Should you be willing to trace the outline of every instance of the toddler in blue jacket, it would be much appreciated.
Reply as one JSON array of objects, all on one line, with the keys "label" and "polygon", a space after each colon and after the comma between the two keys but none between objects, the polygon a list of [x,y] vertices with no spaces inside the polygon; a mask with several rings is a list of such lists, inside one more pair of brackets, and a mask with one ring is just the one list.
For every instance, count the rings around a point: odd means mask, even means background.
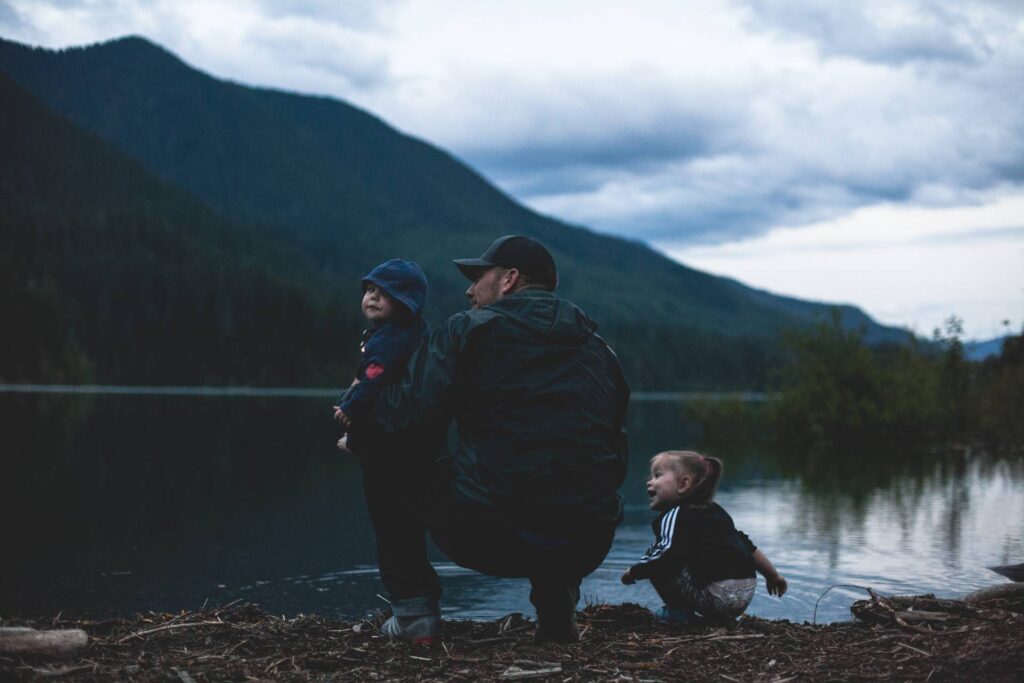
[{"label": "toddler in blue jacket", "polygon": [[[427,296],[428,282],[420,266],[413,261],[393,259],[374,267],[362,280],[362,311],[371,325],[363,334],[361,344],[362,359],[352,384],[342,395],[334,409],[334,417],[346,430],[359,421],[372,409],[384,387],[401,377],[409,358],[428,334],[428,327],[421,315]],[[348,451],[351,444],[347,433],[337,443],[339,449]]]}]

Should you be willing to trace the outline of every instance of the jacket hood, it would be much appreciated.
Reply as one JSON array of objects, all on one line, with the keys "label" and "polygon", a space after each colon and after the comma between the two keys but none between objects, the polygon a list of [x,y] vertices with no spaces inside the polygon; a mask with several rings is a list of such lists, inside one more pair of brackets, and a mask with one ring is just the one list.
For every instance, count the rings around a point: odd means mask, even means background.
[{"label": "jacket hood", "polygon": [[485,308],[512,319],[525,326],[552,342],[567,345],[576,345],[581,344],[591,337],[597,329],[597,324],[573,303],[559,298],[549,291],[529,289],[510,294]]},{"label": "jacket hood", "polygon": [[426,276],[418,264],[412,261],[397,259],[391,259],[375,267],[362,280],[362,287],[364,291],[368,285],[372,284],[384,291],[392,298],[402,304],[415,315],[420,315],[426,302],[428,286]]}]

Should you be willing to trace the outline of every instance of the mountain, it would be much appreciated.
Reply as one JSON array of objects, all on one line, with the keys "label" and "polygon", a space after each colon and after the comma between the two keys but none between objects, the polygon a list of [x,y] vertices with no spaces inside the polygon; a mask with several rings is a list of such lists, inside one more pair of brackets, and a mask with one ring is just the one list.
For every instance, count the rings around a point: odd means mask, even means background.
[{"label": "mountain", "polygon": [[[100,345],[143,334],[147,345],[157,339],[144,299],[127,293],[118,302],[133,307],[132,317],[99,320],[102,301],[81,299],[90,288],[76,249],[34,258],[45,279],[8,266],[11,279],[52,292],[49,310],[69,329],[64,350],[85,362],[98,380],[151,381],[171,366],[184,373],[163,381],[262,381],[337,384],[338,356],[348,354],[355,342],[345,336],[358,326],[358,280],[373,264],[398,255],[421,262],[432,282],[428,316],[435,321],[463,307],[465,284],[449,259],[480,253],[495,236],[514,232],[534,236],[549,246],[560,266],[560,294],[584,306],[618,350],[637,388],[760,387],[770,377],[778,332],[828,318],[831,306],[776,296],[682,266],[642,244],[592,232],[538,214],[516,203],[448,153],[393,129],[374,116],[336,100],[248,87],[207,76],[143,38],[126,38],[95,46],[51,52],[0,39],[0,70],[16,82],[4,86],[2,121],[8,144],[23,156],[0,158],[6,213],[48,212],[67,235],[94,235],[92,257],[114,269],[148,270],[168,291],[179,292],[182,321],[168,340],[187,337],[192,353],[208,358],[201,367],[169,360],[181,347],[130,345],[143,359],[113,363]],[[289,294],[303,311],[308,329],[289,340],[290,324],[271,333],[283,358],[268,357],[258,340],[211,334],[235,320],[235,305],[207,309],[226,282],[240,270]],[[185,284],[164,250],[124,248],[132,229],[187,250],[193,271]],[[855,307],[841,307],[844,325],[863,326],[870,341],[902,341],[907,333],[877,325]],[[65,177],[41,172],[28,184],[22,176],[27,163],[60,168]],[[229,363],[221,347],[229,337],[243,357],[254,353],[264,365],[242,359]],[[9,114],[8,99],[35,113],[19,124]],[[60,130],[73,154],[45,143],[55,132]],[[126,224],[114,232],[96,222],[117,215]],[[309,340],[318,333],[334,341],[327,347]],[[21,264],[25,246],[19,242],[11,252]],[[36,143],[19,141],[29,131]],[[310,359],[322,352],[323,367]],[[293,355],[311,360],[296,365]]]},{"label": "mountain", "polygon": [[341,293],[309,276],[289,277],[296,254],[279,237],[256,227],[226,220],[186,193],[159,179],[107,143],[67,123],[0,72],[0,280],[0,315],[6,331],[0,338],[0,381],[97,381],[120,383],[230,382],[256,384],[301,382],[322,371],[341,378],[351,373],[351,363],[335,352],[358,333],[359,319],[346,316]]},{"label": "mountain", "polygon": [[1011,339],[1011,335],[1005,335],[999,337],[987,340],[980,340],[965,342],[964,345],[965,356],[972,361],[982,361],[987,358],[1000,355],[1002,352],[1004,343],[1009,339]]}]

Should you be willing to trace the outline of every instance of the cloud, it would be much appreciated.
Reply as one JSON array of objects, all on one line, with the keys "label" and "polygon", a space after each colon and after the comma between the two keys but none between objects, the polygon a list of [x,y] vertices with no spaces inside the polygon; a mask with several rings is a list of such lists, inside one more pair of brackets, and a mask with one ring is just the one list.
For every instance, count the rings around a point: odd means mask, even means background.
[{"label": "cloud", "polygon": [[31,29],[22,19],[14,7],[9,5],[5,2],[0,2],[0,27],[4,27],[5,31],[18,32],[27,32]]},{"label": "cloud", "polygon": [[[288,16],[273,22],[253,22],[243,38],[243,45],[232,53],[260,57],[260,74],[265,78],[269,75],[286,88],[318,93],[323,83],[331,83],[336,90],[371,91],[388,85],[392,78],[387,57],[373,46],[371,41],[359,32],[342,25],[326,24],[312,18]],[[281,55],[288,55],[287,61],[281,62]],[[256,72],[250,78],[259,77]]]},{"label": "cloud", "polygon": [[[1024,70],[1024,46],[1012,6],[970,6],[958,15],[909,1],[886,14],[882,5],[857,12],[857,32],[839,35],[843,18],[816,4],[794,19],[763,3],[758,11],[721,1],[704,10],[653,2],[625,13],[613,3],[594,2],[585,11],[571,4],[548,10],[530,5],[513,15],[478,5],[457,4],[458,13],[424,12],[417,2],[399,7],[393,34],[407,37],[409,24],[433,40],[413,39],[390,49],[396,88],[360,101],[402,127],[447,147],[534,208],[578,223],[646,239],[678,238],[702,242],[759,234],[775,225],[817,221],[882,201],[958,201],[964,194],[1024,178],[1024,87],[1012,88]],[[825,14],[825,30],[812,30],[810,14]],[[793,39],[798,30],[815,34],[815,39]]]},{"label": "cloud", "polygon": [[964,319],[968,338],[987,339],[1006,333],[1002,320],[1011,319],[1013,332],[1024,324],[1024,276],[1019,265],[1024,262],[1024,191],[1008,187],[977,194],[973,203],[941,208],[914,208],[890,203],[861,207],[837,219],[796,227],[779,227],[757,238],[725,244],[697,246],[667,242],[657,245],[665,252],[687,264],[781,294],[822,301],[855,302],[883,323],[908,326],[926,336],[952,314]]},{"label": "cloud", "polygon": [[569,221],[639,238],[708,244],[758,235],[780,225],[797,226],[835,219],[862,206],[896,202],[933,206],[956,205],[989,188],[1024,184],[1024,10],[1019,3],[975,0],[955,4],[909,0],[838,5],[824,1],[710,0],[705,3],[522,0],[516,3],[482,3],[465,0],[398,0],[335,3],[328,0],[141,0],[77,1],[11,0],[4,31],[52,46],[91,42],[129,33],[145,34],[206,71],[242,82],[340,97],[372,111],[399,128],[447,148],[530,206]]},{"label": "cloud", "polygon": [[846,56],[868,61],[897,65],[918,61],[942,61],[972,63],[990,53],[982,32],[978,30],[974,20],[980,17],[967,5],[912,0],[896,3],[871,0],[855,3],[837,3],[826,0],[806,0],[796,3],[779,0],[747,0],[746,4],[752,10],[751,27],[755,30],[775,30],[785,37],[797,37],[811,40],[826,56]]},{"label": "cloud", "polygon": [[[474,100],[485,104],[438,115],[441,132],[462,157],[520,197],[534,197],[572,190],[594,189],[627,173],[639,176],[657,172],[663,165],[698,159],[743,146],[736,133],[745,127],[743,105],[731,101],[727,93],[701,92],[666,82],[664,89],[652,86],[652,75],[610,74],[602,78],[600,88],[590,84],[572,85],[572,74],[549,74],[533,82],[513,75],[477,85],[472,78],[461,79],[479,95]],[[496,112],[490,102],[502,102],[506,105]]]},{"label": "cloud", "polygon": [[368,30],[384,30],[386,26],[385,19],[397,4],[397,0],[348,0],[341,2],[334,0],[258,0],[258,4],[266,16],[274,20],[291,17],[344,26],[355,29]]},{"label": "cloud", "polygon": [[243,0],[64,0],[58,1],[10,0],[11,7],[22,17],[22,26],[5,25],[5,30],[13,37],[52,47],[93,43],[130,34],[144,35],[181,56],[185,61],[214,75],[246,83],[316,94],[332,94],[343,97],[356,92],[370,92],[387,84],[391,78],[387,56],[380,47],[381,14],[394,3],[353,2],[335,3],[306,0],[294,3],[265,1],[256,3]]},{"label": "cloud", "polygon": [[[698,242],[725,241],[761,233],[777,225],[795,225],[836,217],[863,205],[900,201],[931,204],[956,203],[975,191],[1019,180],[1024,158],[1024,128],[1014,110],[1022,104],[1020,95],[1001,93],[990,86],[1001,78],[973,73],[951,89],[947,72],[926,73],[848,61],[838,61],[789,74],[764,73],[772,88],[735,87],[732,109],[722,108],[718,116],[705,116],[694,139],[700,142],[681,152],[672,142],[675,130],[664,116],[662,135],[651,135],[653,152],[628,163],[586,166],[586,174],[579,173],[577,145],[565,146],[562,168],[523,167],[513,172],[498,166],[497,180],[540,210],[603,229],[654,239],[674,238]],[[573,184],[559,184],[559,177],[573,177]]]}]

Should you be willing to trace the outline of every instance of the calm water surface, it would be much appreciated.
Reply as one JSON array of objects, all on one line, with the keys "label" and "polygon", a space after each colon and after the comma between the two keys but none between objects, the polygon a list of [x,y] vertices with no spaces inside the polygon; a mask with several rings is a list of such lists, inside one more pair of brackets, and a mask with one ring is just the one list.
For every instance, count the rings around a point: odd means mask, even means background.
[{"label": "calm water surface", "polygon": [[[243,599],[280,613],[314,612],[339,617],[360,616],[381,606],[372,535],[364,509],[356,464],[333,449],[335,434],[329,418],[329,400],[307,398],[0,395],[0,426],[6,442],[0,450],[0,494],[3,500],[4,559],[0,565],[0,614],[100,616],[150,610],[180,610]],[[644,552],[652,539],[644,485],[649,455],[667,448],[706,448],[726,461],[726,477],[717,499],[789,579],[790,591],[782,600],[765,595],[763,579],[749,612],[764,617],[811,621],[817,601],[831,585],[870,587],[883,593],[924,593],[951,597],[1004,580],[985,566],[1024,562],[1024,462],[971,453],[919,456],[867,453],[796,458],[748,444],[702,444],[699,426],[686,421],[678,404],[645,401],[631,406],[631,464],[625,485],[626,516],[607,561],[582,586],[585,601],[660,604],[648,585],[622,586],[617,577]],[[531,614],[526,581],[491,579],[457,568],[436,554],[445,589],[444,610],[455,617],[492,619],[516,610]],[[817,621],[848,620],[850,602],[865,595],[860,587],[833,588],[818,604]]]}]

